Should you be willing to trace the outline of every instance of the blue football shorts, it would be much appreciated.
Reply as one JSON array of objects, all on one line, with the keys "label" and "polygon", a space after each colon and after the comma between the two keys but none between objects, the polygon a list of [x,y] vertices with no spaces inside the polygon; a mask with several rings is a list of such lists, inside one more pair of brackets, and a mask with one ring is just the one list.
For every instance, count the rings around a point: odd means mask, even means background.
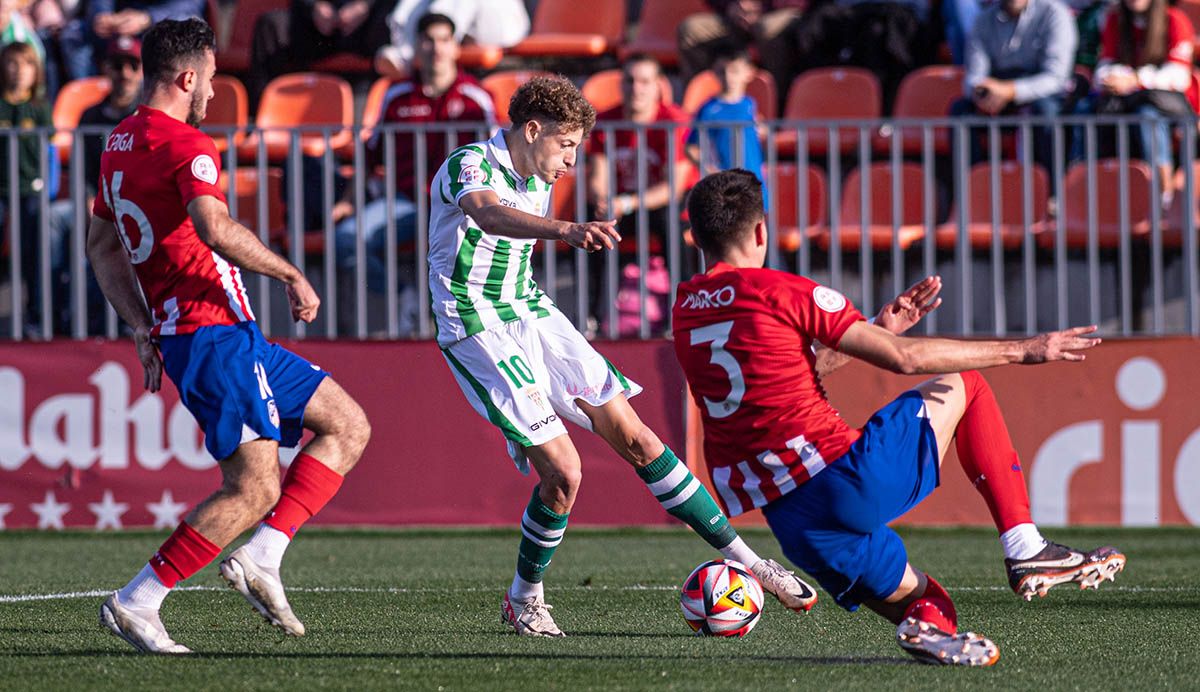
[{"label": "blue football shorts", "polygon": [[937,442],[920,392],[908,391],[874,414],[850,449],[813,478],[764,507],[764,515],[788,559],[818,581],[844,609],[854,611],[864,600],[881,600],[891,595],[900,585],[908,558],[902,540],[887,524],[914,507],[939,485],[940,477]]},{"label": "blue football shorts", "polygon": [[204,326],[189,334],[160,337],[160,348],[166,373],[176,386],[182,402],[193,415],[205,434],[205,446],[216,460],[227,459],[243,442],[264,438],[276,440],[284,447],[295,447],[301,438],[305,407],[320,383],[329,373],[277,344],[268,342],[252,320],[232,325]]}]

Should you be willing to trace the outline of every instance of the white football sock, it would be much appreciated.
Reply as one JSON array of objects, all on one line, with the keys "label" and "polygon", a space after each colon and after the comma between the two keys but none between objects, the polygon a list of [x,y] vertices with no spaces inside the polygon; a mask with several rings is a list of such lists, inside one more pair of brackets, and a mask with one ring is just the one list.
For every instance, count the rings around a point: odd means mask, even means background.
[{"label": "white football sock", "polygon": [[118,593],[118,600],[127,607],[138,609],[147,609],[158,610],[171,589],[164,585],[153,570],[151,566],[147,563],[139,573],[124,587]]},{"label": "white football sock", "polygon": [[510,599],[514,601],[519,601],[526,602],[532,600],[544,600],[544,592],[542,582],[534,583],[524,580],[519,574],[515,574],[509,593]]},{"label": "white football sock", "polygon": [[268,568],[279,569],[285,552],[290,544],[290,540],[287,534],[264,523],[259,526],[246,545],[250,559],[260,566]]},{"label": "white football sock", "polygon": [[1015,526],[1004,532],[1000,537],[1005,557],[1009,559],[1022,560],[1030,558],[1038,554],[1046,546],[1046,542],[1034,523],[1023,523]]},{"label": "white football sock", "polygon": [[747,567],[752,569],[761,559],[754,550],[749,547],[740,536],[735,538],[732,542],[719,550],[725,558],[739,562]]}]

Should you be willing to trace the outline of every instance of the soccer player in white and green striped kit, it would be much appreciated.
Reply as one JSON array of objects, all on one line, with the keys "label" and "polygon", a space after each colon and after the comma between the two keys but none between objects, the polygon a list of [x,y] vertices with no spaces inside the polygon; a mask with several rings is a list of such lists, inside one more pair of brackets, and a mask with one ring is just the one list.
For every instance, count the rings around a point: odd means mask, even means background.
[{"label": "soccer player in white and green striped kit", "polygon": [[551,202],[551,185],[574,165],[578,148],[595,123],[595,111],[577,89],[563,77],[537,77],[516,90],[508,111],[513,125],[490,139],[457,148],[441,166],[430,188],[429,276],[439,347],[472,408],[502,431],[511,457],[524,474],[532,466],[539,478],[521,522],[522,535],[514,580],[502,599],[502,620],[522,635],[565,636],[551,617],[543,596],[542,577],[563,537],[581,477],[581,460],[564,427],[563,418],[602,436],[635,470],[665,510],[686,523],[726,557],[750,566],[766,588],[791,610],[807,611],[817,600],[813,589],[773,560],[762,560],[738,535],[704,486],[639,418],[626,399],[641,391],[590,345],[532,280],[531,254],[538,239],[556,240],[590,251],[613,249],[619,237],[612,222],[571,223],[546,218]]}]

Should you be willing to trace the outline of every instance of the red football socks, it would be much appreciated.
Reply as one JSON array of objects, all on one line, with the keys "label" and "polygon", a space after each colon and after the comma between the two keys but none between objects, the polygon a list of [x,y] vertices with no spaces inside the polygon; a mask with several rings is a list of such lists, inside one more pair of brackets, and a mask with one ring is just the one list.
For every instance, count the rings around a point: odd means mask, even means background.
[{"label": "red football socks", "polygon": [[300,453],[289,468],[281,489],[281,499],[263,522],[292,538],[303,524],[320,511],[338,491],[344,478],[310,455]]},{"label": "red football socks", "polygon": [[169,588],[174,588],[177,583],[193,575],[213,561],[221,553],[221,548],[214,544],[185,522],[181,522],[151,559],[149,564],[162,583]]},{"label": "red football socks", "polygon": [[957,632],[957,615],[956,610],[948,594],[937,581],[926,574],[928,582],[924,592],[920,598],[909,605],[905,612],[905,617],[912,617],[920,621],[926,622],[952,634]]},{"label": "red football socks", "polygon": [[966,392],[966,407],[956,431],[956,448],[960,462],[969,479],[986,501],[998,531],[1002,533],[1019,524],[1032,523],[1028,492],[1018,456],[1013,446],[999,407],[986,380],[976,371],[961,372]]}]

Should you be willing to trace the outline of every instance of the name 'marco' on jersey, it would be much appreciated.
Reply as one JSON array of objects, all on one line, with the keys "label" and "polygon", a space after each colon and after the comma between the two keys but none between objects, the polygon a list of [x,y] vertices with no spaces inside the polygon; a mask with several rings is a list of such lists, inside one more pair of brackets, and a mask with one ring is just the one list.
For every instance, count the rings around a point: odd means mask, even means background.
[{"label": "name 'marco' on jersey", "polygon": [[207,195],[226,201],[219,187],[219,158],[213,140],[196,129],[162,112],[143,105],[114,129],[101,156],[101,173],[92,213],[114,224],[131,261],[155,322],[152,335],[188,334],[203,326],[232,324],[255,319],[239,268],[229,263],[200,239],[187,212],[187,205],[196,198]]},{"label": "name 'marco' on jersey", "polygon": [[473,192],[490,191],[499,196],[500,204],[544,218],[550,209],[551,186],[534,175],[524,178],[514,168],[504,137],[505,130],[500,130],[491,140],[469,144],[454,150],[435,175],[430,191],[429,252],[429,282],[439,345],[445,348],[460,340],[508,322],[548,316],[554,304],[534,282],[531,255],[538,240],[507,238],[485,232],[458,206],[462,196]]},{"label": "name 'marco' on jersey", "polygon": [[836,348],[847,328],[863,316],[842,294],[803,277],[768,269],[737,269],[719,262],[709,271],[679,285],[673,313],[675,351],[703,420],[705,460],[720,500],[730,517],[761,506],[795,489],[846,452],[859,436],[831,406],[816,374],[813,342]]}]

